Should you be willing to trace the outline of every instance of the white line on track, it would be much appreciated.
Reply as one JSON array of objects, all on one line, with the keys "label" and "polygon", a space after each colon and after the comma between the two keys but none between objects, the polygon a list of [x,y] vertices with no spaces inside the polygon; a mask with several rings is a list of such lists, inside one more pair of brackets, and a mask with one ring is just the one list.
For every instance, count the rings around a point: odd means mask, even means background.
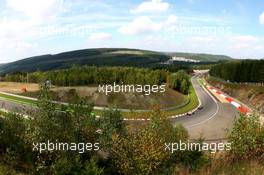
[{"label": "white line on track", "polygon": [[203,87],[205,86],[202,86],[204,90],[213,100],[217,107],[216,112],[211,116],[205,120],[195,124],[188,126],[186,126],[186,128],[190,128],[203,124],[207,122],[216,116],[216,115],[219,111],[219,107],[217,102],[213,96]]}]

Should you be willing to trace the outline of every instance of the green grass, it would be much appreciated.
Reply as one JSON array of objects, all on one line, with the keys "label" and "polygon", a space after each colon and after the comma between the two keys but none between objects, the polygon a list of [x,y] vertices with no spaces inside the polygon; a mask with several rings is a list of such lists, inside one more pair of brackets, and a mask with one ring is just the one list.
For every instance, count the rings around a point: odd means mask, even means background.
[{"label": "green grass", "polygon": [[166,111],[165,114],[169,116],[181,114],[185,113],[194,109],[197,107],[198,107],[199,103],[199,101],[194,89],[192,85],[190,88],[189,95],[189,97],[190,99],[188,104],[181,108],[170,111]]},{"label": "green grass", "polygon": [[202,79],[198,79],[198,83],[202,86],[203,86],[203,80]]},{"label": "green grass", "polygon": [[0,93],[0,98],[2,98],[9,101],[15,102],[21,104],[36,105],[37,101],[23,98],[13,96],[5,94]]},{"label": "green grass", "polygon": [[[194,109],[199,106],[199,101],[194,89],[193,86],[191,86],[189,92],[189,102],[184,106],[180,108],[168,111],[164,111],[164,116],[169,117],[176,115],[185,113],[190,111]],[[138,112],[122,112],[123,116],[126,118],[145,118],[145,119],[150,117],[150,112],[144,112],[140,113]],[[187,99],[187,96],[186,97]]]},{"label": "green grass", "polygon": [[[189,99],[188,103],[184,106],[173,110],[168,111],[164,111],[164,115],[168,117],[175,115],[182,114],[192,110],[198,106],[199,104],[199,102],[193,86],[190,87],[189,97],[187,96],[185,96],[185,101],[188,97]],[[32,100],[19,97],[17,97],[0,93],[0,98],[2,98],[9,101],[15,102],[19,104],[23,104],[32,105],[34,106],[37,105],[37,101]],[[125,118],[149,118],[149,116],[150,112],[121,112]],[[93,111],[95,114],[100,116],[102,114],[102,110],[93,110]]]}]

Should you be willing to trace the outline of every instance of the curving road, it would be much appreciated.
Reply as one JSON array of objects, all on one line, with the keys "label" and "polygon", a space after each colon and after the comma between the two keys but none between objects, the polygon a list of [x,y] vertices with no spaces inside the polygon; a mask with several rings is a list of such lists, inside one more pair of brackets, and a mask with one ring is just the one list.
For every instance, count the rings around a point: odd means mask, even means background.
[{"label": "curving road", "polygon": [[177,118],[171,120],[174,125],[181,123],[188,131],[191,138],[194,139],[201,137],[206,138],[204,139],[208,140],[222,139],[226,137],[226,133],[227,129],[231,129],[233,125],[235,119],[238,113],[237,109],[230,104],[226,103],[221,103],[210,94],[207,90],[200,86],[197,80],[197,75],[192,78],[192,83],[197,94],[201,102],[203,109],[196,111],[193,115],[189,116],[184,116]]},{"label": "curving road", "polygon": [[[195,90],[201,102],[203,109],[197,111],[193,114],[189,116],[189,115],[184,116],[172,119],[170,119],[174,125],[181,124],[188,130],[191,139],[196,139],[202,137],[208,140],[215,140],[225,138],[226,134],[226,130],[232,128],[235,119],[238,113],[235,107],[230,104],[226,103],[222,103],[216,100],[209,92],[199,85],[197,79],[198,75],[195,75],[192,79],[192,83]],[[27,105],[23,105],[8,101],[0,98],[0,107],[6,109],[10,111],[14,111],[20,113],[27,114],[29,109],[35,108]],[[133,124],[145,123],[143,121],[127,121]]]}]

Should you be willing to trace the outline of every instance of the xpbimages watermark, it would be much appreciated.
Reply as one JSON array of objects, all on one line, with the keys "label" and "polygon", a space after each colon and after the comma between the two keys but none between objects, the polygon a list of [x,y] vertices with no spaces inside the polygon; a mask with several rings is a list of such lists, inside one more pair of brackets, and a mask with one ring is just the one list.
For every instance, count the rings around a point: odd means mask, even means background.
[{"label": "xpbimages watermark", "polygon": [[176,151],[208,151],[212,153],[216,153],[218,151],[230,151],[231,149],[231,143],[225,143],[221,142],[215,143],[208,143],[204,142],[200,143],[190,142],[183,142],[180,140],[179,142],[171,143],[165,143],[165,151],[169,151],[169,152],[173,153]]},{"label": "xpbimages watermark", "polygon": [[98,92],[100,93],[104,93],[107,95],[110,93],[121,93],[119,92],[128,93],[144,93],[145,95],[149,95],[152,93],[164,93],[166,90],[165,85],[129,85],[124,85],[123,83],[119,84],[116,84],[114,81],[113,85],[99,85],[98,88]]},{"label": "xpbimages watermark", "polygon": [[33,143],[33,151],[37,151],[41,153],[45,152],[62,151],[76,151],[81,154],[85,152],[92,151],[97,151],[100,149],[99,144],[100,143],[69,143],[57,142],[52,142],[48,140],[47,142]]}]

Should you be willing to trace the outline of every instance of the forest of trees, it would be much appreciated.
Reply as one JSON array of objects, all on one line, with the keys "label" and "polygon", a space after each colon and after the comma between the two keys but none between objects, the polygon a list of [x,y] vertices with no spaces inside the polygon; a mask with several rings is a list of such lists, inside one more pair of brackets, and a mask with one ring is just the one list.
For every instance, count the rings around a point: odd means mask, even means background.
[{"label": "forest of trees", "polygon": [[210,75],[221,78],[225,80],[228,80],[232,82],[256,82],[254,83],[264,82],[264,60],[246,60],[242,61],[238,61],[228,62],[218,64],[212,67],[210,71]]},{"label": "forest of trees", "polygon": [[20,71],[25,72],[44,71],[62,69],[70,68],[73,64],[75,65],[82,66],[86,65],[93,66],[141,66],[147,65],[147,66],[159,64],[161,62],[166,62],[171,57],[162,53],[144,50],[133,49],[111,48],[96,48],[94,49],[87,49],[65,52],[53,55],[44,55],[32,57],[24,59],[10,63],[1,65],[0,74],[13,73]]},{"label": "forest of trees", "polygon": [[2,79],[3,81],[12,82],[20,82],[37,83],[41,83],[49,79],[53,85],[62,86],[78,86],[89,85],[108,84],[112,84],[115,82],[118,84],[135,84],[146,85],[144,84],[153,85],[160,85],[164,83],[168,83],[169,87],[182,93],[187,94],[191,84],[190,82],[188,73],[183,70],[180,70],[175,73],[171,73],[165,69],[151,69],[143,68],[121,67],[104,67],[86,66],[80,67],[74,66],[73,68],[67,69],[58,70],[43,72],[40,71],[31,73],[23,73],[9,74],[5,75]]},{"label": "forest of trees", "polygon": [[106,84],[111,84],[114,82],[118,83],[131,84],[155,84],[159,85],[165,82],[168,72],[165,70],[154,70],[141,68],[121,67],[103,67],[87,66],[79,67],[75,66],[69,69],[58,70],[43,72],[40,71],[31,73],[24,73],[8,74],[4,77],[4,81],[19,82],[40,83],[46,80],[50,80],[54,85],[63,86],[78,86],[85,85]]}]

